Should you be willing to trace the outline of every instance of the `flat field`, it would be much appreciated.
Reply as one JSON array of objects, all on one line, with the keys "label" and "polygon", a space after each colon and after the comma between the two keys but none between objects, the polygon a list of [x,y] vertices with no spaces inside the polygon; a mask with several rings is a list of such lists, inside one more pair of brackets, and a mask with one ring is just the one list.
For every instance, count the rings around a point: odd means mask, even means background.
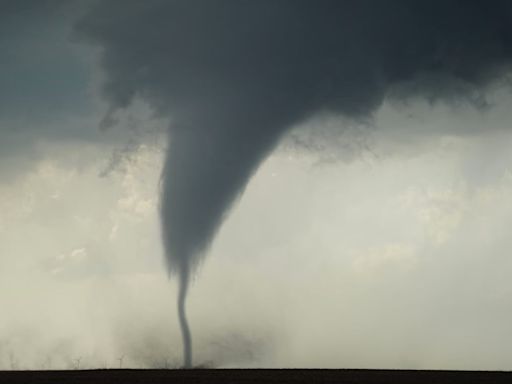
[{"label": "flat field", "polygon": [[19,384],[35,384],[72,383],[109,384],[116,383],[131,384],[198,383],[213,384],[238,383],[242,384],[247,383],[311,383],[378,384],[416,384],[470,383],[512,383],[512,372],[478,371],[442,371],[398,370],[359,370],[343,369],[339,370],[317,369],[225,369],[153,370],[111,369],[109,370],[80,370],[58,371],[0,371],[0,383]]}]

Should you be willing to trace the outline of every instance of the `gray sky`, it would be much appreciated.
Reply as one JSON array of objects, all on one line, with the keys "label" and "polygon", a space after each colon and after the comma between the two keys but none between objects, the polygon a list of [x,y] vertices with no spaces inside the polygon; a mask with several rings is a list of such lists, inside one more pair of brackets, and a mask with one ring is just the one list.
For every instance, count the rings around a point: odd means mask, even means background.
[{"label": "gray sky", "polygon": [[[442,98],[431,103],[426,91],[415,97],[385,96],[372,115],[341,117],[335,107],[294,123],[256,169],[214,239],[207,259],[201,264],[191,286],[188,309],[194,340],[194,361],[221,367],[356,367],[387,368],[511,369],[510,296],[512,285],[509,278],[511,241],[507,229],[512,216],[511,130],[512,96],[504,81],[484,90],[487,106],[483,109],[470,97]],[[75,359],[82,357],[81,367],[118,366],[121,355],[125,366],[143,367],[177,366],[181,360],[181,340],[175,311],[176,283],[168,280],[161,241],[159,202],[168,126],[173,124],[173,112],[159,110],[158,99],[173,99],[165,87],[153,89],[130,83],[126,85],[145,88],[124,109],[113,113],[109,129],[99,129],[106,112],[114,106],[120,91],[106,97],[104,85],[114,80],[117,86],[130,77],[130,67],[116,79],[101,50],[71,32],[76,20],[88,14],[87,1],[61,7],[59,2],[25,2],[23,7],[9,6],[0,15],[0,45],[2,52],[0,81],[0,300],[5,316],[0,317],[0,368],[73,368]],[[134,4],[113,13],[131,19]],[[105,15],[104,22],[113,11],[97,7],[95,12]],[[202,155],[189,149],[186,155],[195,160]],[[116,61],[126,53],[113,52]]]}]

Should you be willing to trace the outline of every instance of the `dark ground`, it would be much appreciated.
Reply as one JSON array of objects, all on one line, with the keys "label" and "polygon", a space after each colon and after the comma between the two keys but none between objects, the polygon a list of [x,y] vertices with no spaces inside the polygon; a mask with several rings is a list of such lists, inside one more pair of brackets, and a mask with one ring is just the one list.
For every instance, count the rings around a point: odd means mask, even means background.
[{"label": "dark ground", "polygon": [[0,371],[0,383],[19,384],[17,383],[29,384],[80,383],[103,384],[117,383],[130,384],[140,383],[147,384],[180,383],[186,384],[206,383],[210,384],[223,383],[334,383],[358,384],[377,383],[402,384],[431,383],[512,383],[512,372],[460,371],[418,371],[396,370],[335,370],[313,369],[278,369],[274,370],[264,369],[194,369],[190,370],[99,370],[67,371]]}]

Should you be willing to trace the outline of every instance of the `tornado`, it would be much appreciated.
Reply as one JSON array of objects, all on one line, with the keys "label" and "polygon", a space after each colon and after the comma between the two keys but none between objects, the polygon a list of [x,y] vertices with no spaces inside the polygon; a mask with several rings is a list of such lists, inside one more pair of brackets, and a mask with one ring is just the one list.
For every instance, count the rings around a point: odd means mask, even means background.
[{"label": "tornado", "polygon": [[[163,240],[165,248],[168,271],[178,277],[178,312],[184,350],[184,367],[190,368],[192,363],[191,333],[185,314],[185,304],[190,277],[202,260],[219,225],[230,206],[242,192],[250,176],[260,162],[262,157],[274,147],[278,141],[278,134],[272,131],[264,135],[247,135],[241,131],[237,134],[228,131],[236,125],[224,125],[227,120],[223,120],[223,124],[215,125],[213,117],[207,121],[194,120],[194,126],[170,132],[167,154],[162,175],[161,215]],[[257,117],[252,115],[242,117],[236,124],[264,124],[262,116]],[[211,129],[211,135],[204,135],[204,129]],[[201,156],[193,156],[198,152]]]},{"label": "tornado", "polygon": [[184,368],[192,368],[192,342],[190,329],[186,315],[185,308],[185,304],[189,282],[189,271],[187,266],[184,270],[180,271],[179,278],[178,301],[178,312],[179,322],[183,340],[183,364]]},{"label": "tornado", "polygon": [[102,93],[112,110],[126,108],[137,98],[150,104],[157,115],[169,117],[168,146],[162,174],[161,213],[162,235],[168,272],[178,279],[178,311],[184,346],[184,367],[192,367],[192,337],[185,313],[185,306],[189,284],[223,221],[242,193],[255,170],[291,128],[316,114],[327,113],[353,118],[370,118],[384,100],[403,100],[418,96],[433,102],[467,102],[478,108],[486,103],[486,91],[491,87],[505,83],[510,76],[512,53],[512,4],[505,0],[213,0],[110,0],[94,2],[76,26],[77,35],[99,46],[103,76]]}]

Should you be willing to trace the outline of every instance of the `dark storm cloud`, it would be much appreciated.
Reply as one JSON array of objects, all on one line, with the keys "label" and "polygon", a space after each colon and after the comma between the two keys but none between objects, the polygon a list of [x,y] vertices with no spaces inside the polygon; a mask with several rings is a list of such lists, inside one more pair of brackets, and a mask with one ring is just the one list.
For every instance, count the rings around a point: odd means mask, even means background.
[{"label": "dark storm cloud", "polygon": [[56,116],[72,113],[84,113],[84,109],[87,105],[87,87],[88,75],[84,65],[73,51],[69,39],[69,31],[77,1],[69,2],[47,0],[43,1],[5,1],[1,3],[0,18],[0,50],[1,54],[0,69],[0,119],[18,119],[44,121],[52,120]]},{"label": "dark storm cloud", "polygon": [[113,109],[127,107],[136,96],[145,99],[159,112],[172,118],[169,147],[163,175],[162,222],[169,269],[181,276],[180,302],[183,302],[189,275],[200,260],[232,203],[244,188],[255,169],[291,126],[319,112],[330,112],[351,117],[368,116],[379,107],[385,97],[405,97],[417,95],[433,98],[463,98],[478,103],[483,103],[482,88],[507,73],[512,55],[512,7],[508,1],[444,0],[415,1],[405,0],[306,0],[194,0],[172,1],[149,0],[145,1],[101,1],[78,25],[78,32],[103,48],[103,66],[107,76],[103,90]]},{"label": "dark storm cloud", "polygon": [[218,0],[153,1],[101,1],[80,24],[78,30],[103,47],[103,63],[107,76],[103,91],[114,108],[126,107],[136,95],[147,100],[160,112],[171,116],[174,121],[164,176],[163,219],[171,269],[180,269],[185,264],[195,265],[214,233],[226,210],[244,187],[250,175],[286,130],[299,121],[321,111],[329,111],[350,116],[368,115],[379,106],[386,95],[426,94],[430,97],[467,97],[474,100],[484,85],[504,74],[509,67],[512,50],[511,4],[506,1],[336,1],[274,0],[270,1]]},{"label": "dark storm cloud", "polygon": [[[91,66],[92,53],[89,47],[85,47],[74,42],[72,38],[72,26],[83,11],[91,2],[87,0],[34,0],[0,1],[0,183],[10,182],[13,177],[18,177],[33,167],[35,163],[49,154],[39,144],[43,142],[55,142],[67,144],[73,142],[110,142],[113,138],[99,132],[91,85],[93,73]],[[121,134],[114,140],[121,141],[126,135],[126,131]]]}]

